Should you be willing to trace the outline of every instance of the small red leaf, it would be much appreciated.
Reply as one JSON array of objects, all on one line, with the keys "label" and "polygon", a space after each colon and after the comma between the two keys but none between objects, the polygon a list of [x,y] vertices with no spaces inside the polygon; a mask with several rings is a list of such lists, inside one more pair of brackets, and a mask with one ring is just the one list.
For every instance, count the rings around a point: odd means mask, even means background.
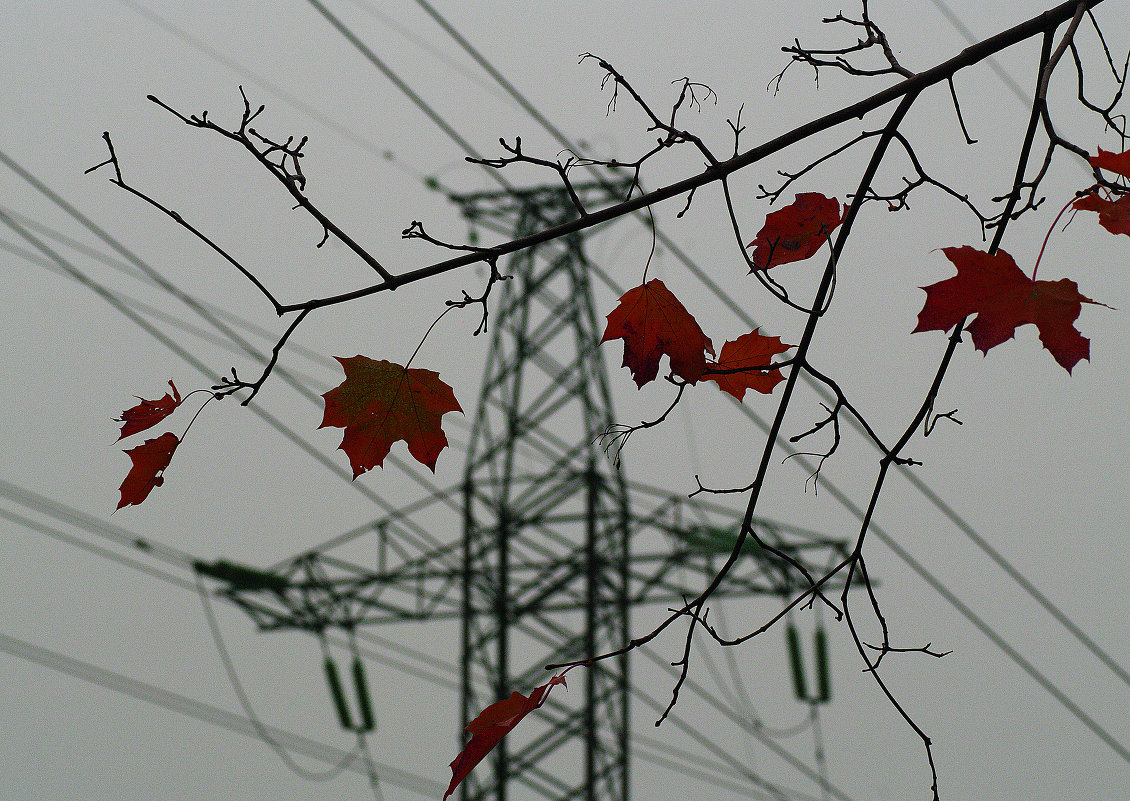
[{"label": "small red leaf", "polygon": [[1099,223],[1111,233],[1130,235],[1130,195],[1124,195],[1115,200],[1106,200],[1093,193],[1081,197],[1072,204],[1074,209],[1098,212],[1099,218]]},{"label": "small red leaf", "polygon": [[319,427],[341,427],[345,429],[340,447],[349,457],[355,478],[375,466],[381,466],[395,441],[404,440],[412,456],[434,472],[438,456],[448,443],[441,426],[441,417],[448,412],[463,412],[450,386],[439,379],[438,373],[423,369],[408,368],[386,361],[377,361],[359,355],[351,358],[334,357],[342,364],[346,377],[340,385],[324,394],[325,406],[323,421]]},{"label": "small red leaf", "polygon": [[171,379],[168,383],[172,389],[172,395],[166,393],[162,398],[152,401],[138,397],[140,403],[122,412],[121,417],[115,418],[116,422],[124,423],[118,440],[148,429],[158,424],[174,412],[181,402],[181,397]]},{"label": "small red leaf", "polygon": [[968,246],[944,248],[943,252],[957,268],[957,275],[924,288],[928,296],[914,331],[948,330],[969,315],[978,315],[967,329],[976,348],[984,352],[1013,337],[1017,327],[1023,324],[1037,325],[1042,344],[1069,373],[1079,360],[1089,358],[1089,341],[1074,327],[1083,303],[1099,304],[1080,294],[1076,283],[1068,278],[1057,281],[1033,280],[1019,269],[1010,255],[1003,251],[991,255]]},{"label": "small red leaf", "polygon": [[746,246],[755,248],[751,258],[753,265],[751,270],[767,270],[778,265],[807,259],[816,253],[825,243],[831,234],[842,222],[842,213],[839,201],[819,193],[801,193],[796,196],[792,204],[768,214],[764,223],[755,240]]},{"label": "small red leaf", "polygon": [[779,369],[766,370],[753,368],[763,367],[770,364],[773,356],[785,352],[793,346],[781,343],[780,338],[761,335],[758,328],[751,332],[725,343],[715,364],[709,366],[703,378],[717,383],[720,389],[730,394],[741,402],[748,388],[764,394],[770,394],[778,383],[784,379]]},{"label": "small red leaf", "polygon": [[491,704],[466,726],[465,731],[472,735],[462,752],[450,763],[452,778],[448,788],[443,797],[445,801],[478,763],[495,747],[505,734],[511,730],[530,712],[541,706],[552,686],[566,683],[563,675],[556,675],[545,684],[535,687],[528,698],[515,690],[509,698]]},{"label": "small red leaf", "polygon": [[1130,178],[1130,149],[1118,154],[1098,148],[1098,155],[1088,158],[1092,166],[1116,173],[1124,178]]},{"label": "small red leaf", "polygon": [[629,367],[639,388],[656,378],[661,357],[665,354],[669,357],[671,373],[693,384],[700,379],[706,367],[705,352],[715,355],[712,345],[693,317],[658,278],[630,290],[621,297],[618,306],[607,316],[608,324],[600,343],[619,338],[624,340],[623,366]]},{"label": "small red leaf", "polygon": [[147,440],[143,444],[125,451],[130,457],[133,463],[130,471],[120,487],[121,497],[117,509],[142,503],[153,488],[161,486],[163,482],[162,472],[167,468],[180,441],[174,434],[168,432],[155,439]]}]

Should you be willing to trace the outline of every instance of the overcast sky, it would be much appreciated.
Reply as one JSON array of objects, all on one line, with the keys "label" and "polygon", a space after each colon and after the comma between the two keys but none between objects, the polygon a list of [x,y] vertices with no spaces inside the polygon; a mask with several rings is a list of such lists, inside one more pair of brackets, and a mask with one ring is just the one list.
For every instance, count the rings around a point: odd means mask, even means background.
[{"label": "overcast sky", "polygon": [[[234,365],[247,378],[260,366],[181,301],[140,274],[138,261],[220,314],[263,350],[285,327],[245,279],[161,214],[86,169],[107,157],[102,131],[110,131],[125,177],[219,241],[287,302],[359,287],[373,275],[334,240],[315,250],[321,230],[230,141],[183,125],[145,96],[234,125],[241,109],[238,87],[267,108],[256,126],[276,137],[307,135],[308,195],[394,272],[426,265],[445,253],[399,236],[414,218],[443,239],[463,239],[468,225],[426,178],[463,193],[498,186],[306,2],[109,2],[8,3],[1,35],[0,260],[4,270],[0,453],[0,596],[8,613],[0,630],[0,784],[5,798],[368,798],[370,790],[356,771],[322,784],[295,776],[264,743],[219,725],[242,715],[183,558],[226,559],[267,567],[425,496],[423,484],[393,466],[348,482],[337,430],[317,430],[322,409],[277,378],[254,401],[339,468],[335,474],[253,410],[213,403],[196,422],[160,486],[143,505],[113,512],[127,467],[112,419],[141,397],[205,387]],[[940,661],[916,653],[887,657],[884,677],[934,744],[943,799],[1123,798],[1130,792],[1129,743],[1130,596],[1125,592],[1129,398],[1127,239],[1106,234],[1089,214],[1050,236],[1039,277],[1070,278],[1103,306],[1085,306],[1077,326],[1091,341],[1091,357],[1068,376],[1041,347],[1031,325],[985,356],[962,344],[937,402],[961,420],[911,444],[916,476],[1122,667],[1122,679],[1093,655],[904,476],[893,477],[875,518],[886,534],[1119,745],[1104,742],[883,542],[872,537],[868,560],[895,643],[952,652]],[[786,63],[782,44],[843,45],[855,32],[819,23],[852,3],[437,3],[452,24],[568,136],[599,156],[632,159],[655,140],[625,96],[610,115],[590,51],[614,63],[659,108],[669,107],[684,76],[711,86],[718,97],[681,121],[723,154],[733,149],[729,120],[742,110],[743,150],[892,82],[790,68],[775,95],[765,88]],[[911,335],[927,286],[953,273],[940,247],[982,244],[977,221],[952,198],[923,188],[900,215],[868,205],[841,263],[835,302],[812,356],[888,439],[896,438],[920,401],[946,342],[941,332]],[[821,788],[711,707],[712,699],[774,731],[802,724],[809,710],[793,698],[779,630],[729,653],[697,650],[690,676],[704,688],[681,701],[675,715],[710,738],[708,748],[637,701],[633,712],[642,755],[632,764],[637,798],[743,797],[734,764],[812,798]],[[458,625],[439,622],[374,628],[364,643],[379,728],[369,740],[387,800],[440,796],[458,745]],[[327,5],[461,136],[485,156],[499,155],[498,137],[522,136],[525,151],[552,159],[561,148],[415,3],[334,0]],[[937,87],[915,107],[905,127],[928,171],[985,208],[1009,188],[1027,112],[1006,79],[1030,92],[1039,43],[1029,42],[954,81],[974,145],[964,145],[948,92]],[[861,670],[846,631],[831,627],[834,700],[820,711],[829,779],[852,799],[927,798],[929,774],[921,744]],[[406,360],[447,299],[481,287],[481,272],[467,270],[309,317],[279,362],[318,395],[342,380],[334,355]],[[711,386],[696,387],[664,425],[634,436],[623,457],[628,476],[675,492],[748,483],[760,432]],[[254,708],[265,723],[348,752],[354,739],[335,724],[316,638],[294,633],[260,633],[239,610],[216,601],[215,618]],[[777,306],[746,273],[715,189],[703,189],[680,220],[681,198],[656,208],[657,224],[766,332],[796,343],[802,318]],[[906,67],[920,71],[988,36],[1052,4],[1038,0],[1000,4],[914,0],[870,5]],[[760,514],[838,538],[856,533],[832,486],[862,505],[878,464],[874,450],[847,433],[816,494],[793,462],[775,469]],[[415,359],[452,384],[468,417],[445,417],[451,441],[430,480],[443,487],[458,483],[487,343],[473,310],[445,317]],[[741,173],[733,182],[745,235],[752,239],[769,208],[756,189],[884,121],[883,110]],[[1010,227],[1003,246],[1028,273],[1057,212],[1090,177],[1061,152],[1044,182],[1045,204]],[[663,248],[647,274],[665,280],[719,344],[749,329]],[[622,287],[638,284],[652,241],[638,221],[621,221],[589,236],[587,254]],[[663,381],[637,393],[615,341],[604,347],[618,419],[630,423],[659,415],[672,398]],[[1074,78],[1066,61],[1050,93],[1056,123],[1082,147],[1120,150],[1117,139],[1073,104]],[[853,150],[795,184],[843,200],[856,184],[864,155]],[[1096,11],[1117,61],[1129,47],[1126,0],[1108,0]],[[733,634],[754,628],[775,611],[773,599],[719,604]],[[700,156],[677,151],[643,175],[654,187],[700,170]],[[189,699],[203,721],[123,694],[145,692],[131,679]],[[633,677],[647,696],[666,701],[672,680],[641,655]],[[817,396],[802,392],[785,426],[791,436],[823,417]],[[34,185],[38,181],[137,257],[131,261]],[[814,765],[811,728],[773,742]],[[696,760],[728,783],[720,787],[656,762]],[[505,176],[519,186],[552,182],[553,175],[513,168]],[[899,188],[907,162],[893,157],[880,185]],[[438,541],[456,541],[459,524],[428,518]],[[682,634],[655,642],[658,657],[677,659]],[[153,330],[192,354],[206,375],[153,336]],[[1094,30],[1084,24],[1081,49],[1099,63]],[[608,314],[617,297],[598,284],[597,313]],[[768,418],[776,403],[759,395],[745,404]],[[638,612],[636,634],[662,610]],[[127,545],[135,535],[155,544],[148,552]],[[1112,89],[1094,69],[1096,96]]]}]

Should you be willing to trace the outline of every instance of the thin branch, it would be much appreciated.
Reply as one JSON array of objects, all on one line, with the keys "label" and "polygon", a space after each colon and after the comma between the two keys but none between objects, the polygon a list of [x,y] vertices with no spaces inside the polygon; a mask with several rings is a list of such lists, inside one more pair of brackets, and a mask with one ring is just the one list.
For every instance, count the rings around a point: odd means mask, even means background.
[{"label": "thin branch", "polygon": [[306,309],[299,312],[293,321],[273,347],[271,355],[260,376],[255,382],[249,382],[243,381],[238,378],[235,367],[231,368],[231,377],[222,376],[218,384],[212,387],[219,397],[223,397],[243,389],[251,389],[250,393],[242,400],[240,405],[246,406],[258,393],[277,363],[280,354],[290,336],[297,328],[309,313]]},{"label": "thin branch", "polygon": [[85,170],[83,174],[88,174],[104,166],[111,165],[116,175],[110,182],[152,206],[165,214],[232,265],[260,291],[273,306],[276,314],[281,316],[288,311],[283,306],[259,279],[223,248],[193,225],[184,219],[182,215],[129,184],[124,180],[109,132],[103,132],[103,138],[109,150],[109,156],[107,160]]},{"label": "thin branch", "polygon": [[678,387],[678,392],[669,406],[658,418],[632,426],[617,424],[610,425],[596,440],[611,460],[614,467],[619,468],[621,464],[621,454],[629,438],[637,431],[653,427],[662,423],[679,403],[689,382],[667,375],[667,380]]},{"label": "thin branch", "polygon": [[[169,112],[189,126],[213,131],[241,145],[259,163],[283,185],[296,203],[315,219],[326,233],[321,242],[331,233],[377,273],[391,289],[400,284],[374,257],[324,214],[304,193],[305,179],[298,164],[302,156],[301,149],[307,141],[304,136],[297,145],[291,145],[292,138],[281,144],[266,139],[248,125],[266,109],[262,104],[253,111],[246,95],[240,87],[244,108],[238,129],[229,130],[211,121],[206,111],[198,115],[185,115],[151,94],[147,99]],[[271,160],[272,155],[279,157],[277,162]]]}]

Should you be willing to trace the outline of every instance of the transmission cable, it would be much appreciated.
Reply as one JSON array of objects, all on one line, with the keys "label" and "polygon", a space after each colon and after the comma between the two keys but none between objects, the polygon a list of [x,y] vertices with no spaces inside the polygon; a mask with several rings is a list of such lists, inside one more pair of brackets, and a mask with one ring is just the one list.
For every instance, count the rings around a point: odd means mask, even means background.
[{"label": "transmission cable", "polygon": [[[146,285],[161,287],[147,273],[39,221],[21,214],[7,207],[0,206],[8,215],[29,229],[43,235],[50,240],[64,245],[121,273]],[[261,338],[272,345],[278,340],[278,334],[232,311],[192,296],[201,306],[213,314]],[[287,341],[288,352],[300,355],[321,367],[337,369],[341,366],[331,357],[292,341]],[[13,246],[0,243],[4,247],[35,263],[57,272],[58,267]],[[146,304],[146,313],[153,317],[158,313]],[[225,348],[232,349],[234,345],[228,338]],[[162,319],[181,320],[170,315]],[[192,325],[182,321],[178,325],[187,326]],[[209,341],[218,341],[213,339],[209,336]],[[135,301],[138,306],[142,301]]]},{"label": "transmission cable", "polygon": [[[19,658],[132,697],[234,732],[257,738],[259,734],[250,720],[221,708],[131,678],[0,632],[0,650]],[[286,744],[287,748],[323,762],[337,764],[350,755],[342,750],[276,727],[267,727],[268,733],[275,741]],[[429,779],[392,766],[379,764],[379,768],[386,782],[434,799],[442,793],[446,786]],[[347,769],[364,774],[364,767],[352,764]]]},{"label": "transmission cable", "polygon": [[[476,158],[481,158],[477,150],[466,140],[439,114],[396,73],[366,45],[335,15],[319,0],[306,0],[317,11],[351,44],[444,133],[466,153]],[[487,171],[506,190],[513,191],[514,187],[497,171]]]},{"label": "transmission cable", "polygon": [[[69,506],[0,478],[0,496],[59,521],[68,523],[76,528],[192,572],[199,559],[179,550],[94,517]],[[449,689],[458,689],[458,683],[420,668],[420,664],[407,664],[387,656],[388,651],[396,652],[405,658],[450,673],[455,669],[432,656],[374,634],[358,632],[357,636],[379,646],[380,651],[364,650],[366,658]],[[0,516],[36,531],[195,593],[195,583],[79,539],[15,513],[0,509]],[[336,637],[326,636],[333,644],[342,644]]]},{"label": "transmission cable", "polygon": [[235,72],[243,75],[250,82],[273,94],[303,113],[362,149],[379,158],[388,159],[390,152],[308,104],[291,92],[244,65],[222,54],[203,41],[175,25],[159,14],[131,0],[118,0],[118,2],[215,61]]},{"label": "transmission cable", "polygon": [[[113,293],[127,306],[149,319],[192,336],[202,341],[235,355],[242,356],[246,355],[245,351],[226,338],[185,320],[164,310],[121,291],[117,291]],[[0,240],[0,249],[16,255],[34,266],[41,267],[56,274],[73,278],[73,275],[60,268],[57,263],[4,240]],[[317,379],[305,373],[295,370],[291,374],[305,385],[318,383]]]},{"label": "transmission cable", "polygon": [[298,764],[282,746],[271,737],[266,727],[259,719],[242,684],[225,644],[201,577],[198,572],[196,582],[196,587],[214,643],[230,683],[248,719],[254,727],[260,738],[276,752],[282,762],[293,772],[302,778],[311,781],[325,781],[335,779],[360,756],[360,744],[346,755],[343,759],[323,772],[311,771]]}]

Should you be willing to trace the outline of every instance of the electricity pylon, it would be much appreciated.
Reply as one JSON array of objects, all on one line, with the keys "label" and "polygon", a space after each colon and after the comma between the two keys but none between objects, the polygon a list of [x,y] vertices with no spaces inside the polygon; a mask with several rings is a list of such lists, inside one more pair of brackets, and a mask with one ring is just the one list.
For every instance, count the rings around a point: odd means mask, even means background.
[{"label": "electricity pylon", "polygon": [[[223,562],[197,567],[230,585],[224,590],[264,629],[300,628],[320,633],[327,628],[442,618],[461,620],[461,706],[464,725],[489,704],[546,681],[545,663],[578,660],[623,646],[630,637],[629,609],[645,603],[677,602],[698,592],[731,550],[742,518],[728,507],[631,483],[602,451],[598,440],[614,421],[590,282],[592,275],[579,233],[518,254],[506,266],[509,279],[496,284],[490,346],[461,485],[426,498],[265,574]],[[601,661],[571,675],[568,698],[555,696],[499,744],[460,788],[464,801],[520,799],[626,801],[630,797],[630,662],[627,655]],[[576,216],[576,202],[562,187],[452,197],[468,219],[519,238]],[[750,542],[744,556],[714,597],[784,596],[799,587],[794,568]],[[755,520],[758,537],[816,573],[843,556],[846,544],[776,522]],[[462,516],[463,539],[444,543],[430,534],[429,516],[444,509]],[[574,186],[575,198],[586,205],[628,187]],[[342,548],[365,537],[367,561],[340,556]],[[340,682],[331,677],[336,703],[342,708]]]}]

